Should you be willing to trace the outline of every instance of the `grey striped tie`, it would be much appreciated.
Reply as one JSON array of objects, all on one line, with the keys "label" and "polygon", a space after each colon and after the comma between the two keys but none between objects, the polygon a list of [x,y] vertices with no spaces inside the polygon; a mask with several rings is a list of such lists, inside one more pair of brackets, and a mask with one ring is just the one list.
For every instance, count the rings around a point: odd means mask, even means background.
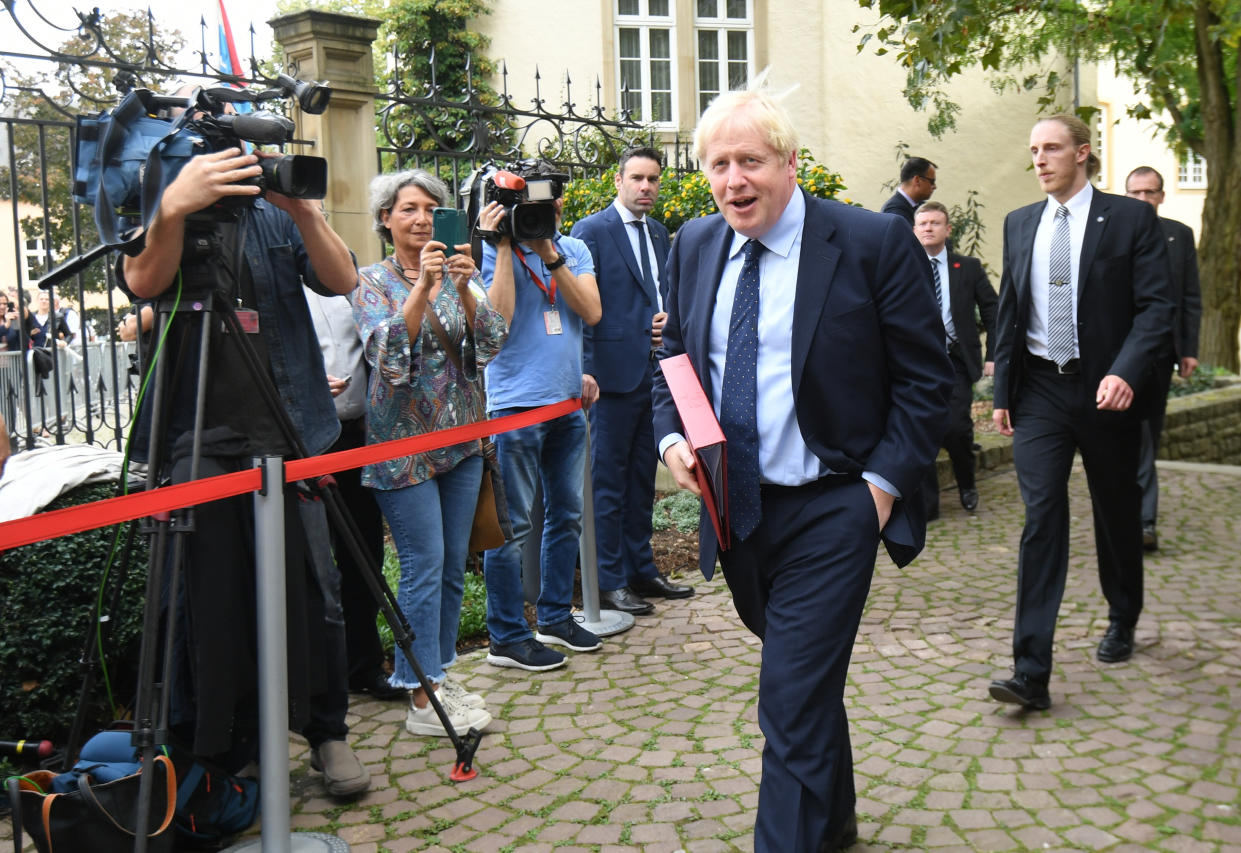
[{"label": "grey striped tie", "polygon": [[1073,321],[1073,289],[1071,285],[1071,242],[1067,206],[1061,205],[1056,211],[1050,249],[1048,313],[1047,320],[1047,339],[1048,359],[1062,366],[1075,357],[1075,333]]}]

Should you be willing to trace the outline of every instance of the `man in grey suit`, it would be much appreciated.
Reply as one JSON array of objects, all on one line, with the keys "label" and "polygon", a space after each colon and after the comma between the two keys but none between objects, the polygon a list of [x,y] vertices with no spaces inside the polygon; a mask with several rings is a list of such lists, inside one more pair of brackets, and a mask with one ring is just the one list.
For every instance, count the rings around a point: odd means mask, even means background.
[{"label": "man in grey suit", "polygon": [[1100,662],[1126,661],[1134,651],[1134,629],[1143,607],[1143,572],[1137,466],[1141,421],[1156,403],[1154,373],[1169,345],[1173,307],[1165,242],[1150,206],[1095,190],[1090,182],[1100,163],[1091,149],[1089,128],[1074,115],[1056,115],[1035,123],[1029,145],[1034,169],[1046,199],[1011,212],[1005,220],[1002,282],[998,309],[993,420],[1001,433],[1013,437],[1014,462],[1026,514],[1019,552],[1012,678],[990,682],[990,695],[997,700],[1031,709],[1048,709],[1054,630],[1067,576],[1069,549],[1069,476],[1076,451],[1080,451],[1090,489],[1100,583],[1108,604],[1109,626],[1096,652]]},{"label": "man in grey suit", "polygon": [[927,159],[920,157],[910,157],[904,164],[900,172],[900,183],[897,189],[881,208],[881,212],[895,214],[906,220],[912,228],[914,224],[914,214],[919,205],[930,199],[936,188],[936,165]]},{"label": "man in grey suit", "polygon": [[[1159,216],[1159,224],[1166,241],[1173,287],[1174,313],[1171,362],[1182,378],[1189,378],[1199,364],[1197,357],[1199,330],[1202,308],[1194,234],[1188,226],[1175,220]],[[1157,409],[1143,422],[1138,477],[1142,492],[1143,547],[1148,551],[1158,550],[1157,528],[1158,484],[1155,463],[1165,416],[1167,393],[1172,374],[1166,365],[1155,375],[1162,388]],[[1157,212],[1164,199],[1163,178],[1158,171],[1148,166],[1141,166],[1131,171],[1126,180],[1126,195],[1150,203]]]}]

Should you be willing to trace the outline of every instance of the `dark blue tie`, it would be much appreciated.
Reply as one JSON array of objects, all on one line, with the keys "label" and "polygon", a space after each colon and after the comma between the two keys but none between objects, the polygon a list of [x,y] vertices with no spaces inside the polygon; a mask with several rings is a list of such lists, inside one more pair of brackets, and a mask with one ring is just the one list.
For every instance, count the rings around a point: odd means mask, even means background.
[{"label": "dark blue tie", "polygon": [[720,409],[720,421],[727,441],[729,521],[734,541],[743,541],[754,531],[761,517],[759,481],[759,441],[756,418],[757,400],[757,372],[759,303],[760,299],[759,262],[764,246],[751,238],[744,247],[745,258],[736,288],[730,321]]}]

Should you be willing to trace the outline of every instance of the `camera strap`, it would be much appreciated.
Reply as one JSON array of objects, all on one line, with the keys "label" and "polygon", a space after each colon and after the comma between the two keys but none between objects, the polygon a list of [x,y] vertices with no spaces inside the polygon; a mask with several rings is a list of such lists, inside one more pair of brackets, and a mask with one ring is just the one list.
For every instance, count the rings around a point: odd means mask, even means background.
[{"label": "camera strap", "polygon": [[557,285],[554,279],[554,275],[549,275],[549,282],[545,283],[540,275],[534,271],[525,258],[525,252],[518,248],[512,249],[518,257],[521,263],[537,286],[541,289],[548,298],[550,304],[554,307],[556,299]]}]

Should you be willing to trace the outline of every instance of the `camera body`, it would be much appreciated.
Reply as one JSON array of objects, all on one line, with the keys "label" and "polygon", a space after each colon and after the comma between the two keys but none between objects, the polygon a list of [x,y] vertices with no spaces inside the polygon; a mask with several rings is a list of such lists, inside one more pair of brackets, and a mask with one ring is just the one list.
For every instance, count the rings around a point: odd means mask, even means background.
[{"label": "camera body", "polygon": [[[231,103],[227,95],[237,90],[218,88],[199,91],[197,99],[198,115],[186,122],[184,129],[201,137],[208,151],[219,151],[234,147],[245,151],[243,141],[263,145],[270,144],[283,145],[293,140],[296,126],[290,119],[270,111],[258,110],[248,113],[225,112],[225,104]],[[326,197],[327,165],[325,158],[301,155],[285,155],[278,157],[259,158],[260,175],[238,182],[259,187],[261,196],[270,190],[295,198],[320,199]],[[249,199],[232,197],[224,203],[247,204]]]},{"label": "camera body", "polygon": [[[295,124],[285,117],[261,110],[251,113],[230,111],[229,104],[261,105],[270,100],[292,98],[310,115],[324,112],[332,94],[324,84],[298,81],[282,73],[270,88],[260,91],[222,86],[195,90],[191,97],[158,95],[146,89],[132,89],[113,110],[78,117],[74,155],[72,196],[76,202],[93,208],[102,243],[131,252],[140,250],[142,231],[154,216],[164,189],[193,156],[243,145],[243,140],[265,145],[292,142]],[[323,198],[326,194],[326,160],[302,156],[260,158],[261,175],[249,181],[263,189],[299,198]]]},{"label": "camera body", "polygon": [[556,211],[555,200],[561,197],[569,176],[544,161],[526,160],[509,165],[507,170],[490,170],[483,180],[483,203],[499,202],[505,209],[507,214],[500,222],[498,228],[500,234],[518,241],[553,238],[556,232]]}]

